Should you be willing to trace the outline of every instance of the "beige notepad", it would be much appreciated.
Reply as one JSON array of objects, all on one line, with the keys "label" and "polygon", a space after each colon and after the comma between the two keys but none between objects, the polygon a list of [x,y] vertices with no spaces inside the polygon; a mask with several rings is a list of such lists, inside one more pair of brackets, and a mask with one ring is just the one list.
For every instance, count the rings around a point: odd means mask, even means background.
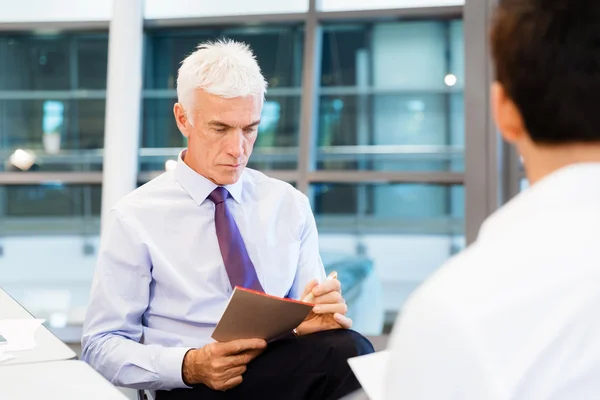
[{"label": "beige notepad", "polygon": [[225,342],[238,339],[257,338],[269,341],[291,331],[302,323],[312,309],[314,305],[293,300],[281,298],[250,290],[236,287],[231,297],[224,313],[212,334],[212,338],[220,342]]}]

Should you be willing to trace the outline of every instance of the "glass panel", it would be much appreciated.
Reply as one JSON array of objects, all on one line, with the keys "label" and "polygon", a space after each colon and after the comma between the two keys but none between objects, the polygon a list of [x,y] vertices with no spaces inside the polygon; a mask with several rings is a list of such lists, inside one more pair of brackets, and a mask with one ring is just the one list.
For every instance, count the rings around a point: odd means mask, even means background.
[{"label": "glass panel", "polygon": [[100,216],[101,190],[101,185],[66,185],[56,183],[32,186],[28,185],[6,186],[1,188],[4,200],[4,215],[8,217],[61,217]]},{"label": "glass panel", "polygon": [[46,319],[46,324],[64,339],[76,343],[80,337],[80,330],[70,335],[62,329],[82,325],[88,300],[90,286],[96,261],[96,251],[99,245],[101,190],[101,185],[75,185],[48,184],[44,185],[17,185],[0,187],[0,232],[2,239],[0,246],[0,268],[3,272],[0,276],[0,286],[14,297],[36,317]]},{"label": "glass panel", "polygon": [[108,36],[104,34],[83,34],[76,35],[47,35],[11,34],[0,37],[0,90],[56,90],[61,91],[80,88],[85,89],[106,89],[108,41]]},{"label": "glass panel", "polygon": [[[465,248],[464,231],[464,189],[461,185],[450,186],[419,184],[316,184],[312,186],[313,204],[320,235],[320,247],[326,268],[336,268],[341,276],[347,275],[356,276],[360,268],[372,268],[372,277],[361,277],[362,290],[371,294],[369,304],[374,307],[367,312],[374,314],[398,310],[407,296],[427,277],[439,267],[450,257]],[[352,279],[346,278],[346,292],[352,303]],[[375,334],[370,327],[356,327],[366,333]]]},{"label": "glass panel", "polygon": [[346,229],[357,229],[375,232],[415,232],[435,234],[444,233],[461,234],[463,230],[464,208],[464,191],[462,186],[448,186],[428,184],[363,184],[321,183],[312,186],[314,212],[323,229],[342,232]]},{"label": "glass panel", "polygon": [[303,29],[298,26],[238,28],[229,27],[223,28],[187,29],[159,29],[147,31],[145,70],[145,89],[175,89],[177,73],[181,63],[200,43],[210,40],[228,38],[247,43],[253,50],[263,73],[269,84],[269,88],[290,87],[299,87],[301,83],[302,53]]},{"label": "glass panel", "polygon": [[332,170],[350,169],[369,170],[440,171],[464,171],[464,47],[462,35],[462,21],[412,21],[403,22],[350,25],[329,25],[324,28],[321,91],[319,114],[317,168]]},{"label": "glass panel", "polygon": [[321,11],[335,11],[358,10],[376,9],[397,8],[430,7],[465,5],[465,0],[372,0],[368,2],[361,0],[322,0],[321,7]]},{"label": "glass panel", "polygon": [[194,0],[173,0],[166,2],[163,0],[145,0],[145,19],[151,19],[174,18],[187,18],[217,16],[232,15],[259,14],[296,13],[306,12],[308,9],[308,0],[288,0],[284,1],[274,0],[262,0],[246,1],[232,0],[210,1],[206,0],[202,1]]},{"label": "glass panel", "polygon": [[249,167],[260,170],[275,170],[296,169],[298,154],[298,142],[300,119],[300,96],[267,96],[263,109],[258,137],[250,160]]},{"label": "glass panel", "polygon": [[[39,99],[34,100],[0,100],[0,170],[19,171],[23,170],[36,171],[83,171],[102,170],[102,154],[100,150],[103,146],[104,138],[104,126],[105,100],[75,99],[56,100],[52,99]],[[26,151],[34,160],[33,166],[24,169],[10,159],[18,151]]]},{"label": "glass panel", "polygon": [[264,106],[258,139],[250,163],[250,167],[265,170],[296,168],[300,109],[302,54],[303,28],[299,25],[244,28],[222,28],[153,30],[148,33],[146,52],[142,147],[140,154],[140,170],[145,171],[159,171],[165,169],[165,161],[176,158],[181,148],[186,147],[186,140],[179,131],[175,123],[172,111],[176,98],[175,92],[177,72],[181,62],[200,42],[227,37],[248,43],[255,53],[269,86]]},{"label": "glass panel", "polygon": [[77,87],[81,89],[102,90],[106,89],[108,59],[108,39],[106,35],[89,35],[77,39],[77,64],[78,82]]},{"label": "glass panel", "polygon": [[38,185],[20,185],[0,186],[0,234],[12,236],[18,235],[73,234],[97,234],[99,230],[99,219],[101,207],[101,185],[67,185],[59,183],[50,183]]},{"label": "glass panel", "polygon": [[165,147],[185,147],[186,138],[179,131],[174,118],[173,111],[173,107],[177,100],[176,98],[162,99],[148,98],[143,101],[143,108],[142,147],[162,148]]},{"label": "glass panel", "polygon": [[[30,34],[7,34],[0,37],[0,170],[82,171],[101,170],[102,155],[100,150],[103,146],[108,43],[108,35],[104,33],[85,33],[44,35]],[[28,168],[22,168],[11,161],[11,157],[21,158],[18,152],[24,152],[34,161],[25,164]]]},{"label": "glass panel", "polygon": [[70,88],[71,63],[69,61],[69,38],[65,36],[10,35],[1,39],[4,43],[2,55],[0,59],[0,75],[4,76],[3,82],[0,86],[1,90],[64,90]]},{"label": "glass panel", "polygon": [[[355,232],[332,233],[321,232],[319,236],[320,252],[327,272],[334,269],[338,272],[350,313],[356,324],[353,328],[364,334],[377,335],[381,333],[382,321],[377,324],[360,325],[365,320],[370,321],[379,318],[389,323],[393,322],[395,313],[400,310],[407,297],[426,279],[449,259],[465,247],[465,239],[463,235],[406,233],[386,234]],[[357,291],[361,294],[361,300],[358,299]],[[362,312],[362,317],[356,314]],[[390,318],[385,317],[389,312]]]}]

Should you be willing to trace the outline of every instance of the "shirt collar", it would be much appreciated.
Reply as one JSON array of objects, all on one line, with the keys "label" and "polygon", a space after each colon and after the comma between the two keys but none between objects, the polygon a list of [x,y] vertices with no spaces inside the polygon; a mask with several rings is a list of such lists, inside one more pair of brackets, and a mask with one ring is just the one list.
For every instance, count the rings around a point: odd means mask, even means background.
[{"label": "shirt collar", "polygon": [[[218,187],[215,183],[195,171],[186,164],[184,160],[187,149],[184,149],[179,155],[176,170],[176,177],[178,181],[184,189],[193,199],[200,206],[208,197],[212,191]],[[236,202],[242,203],[242,194],[243,182],[244,173],[236,183],[224,186]]]}]

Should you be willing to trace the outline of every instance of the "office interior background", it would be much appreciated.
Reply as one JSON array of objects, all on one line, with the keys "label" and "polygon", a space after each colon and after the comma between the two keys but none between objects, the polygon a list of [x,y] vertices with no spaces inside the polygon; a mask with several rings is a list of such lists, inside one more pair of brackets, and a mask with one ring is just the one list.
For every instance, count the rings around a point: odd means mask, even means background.
[{"label": "office interior background", "polygon": [[[404,300],[423,280],[474,239],[483,220],[527,185],[517,154],[500,141],[489,112],[488,87],[492,77],[487,48],[487,17],[495,1],[429,0],[267,0],[239,1],[146,0],[144,6],[142,82],[136,94],[141,100],[141,110],[139,131],[121,133],[138,137],[139,147],[127,149],[139,186],[171,168],[185,142],[176,126],[171,112],[176,99],[175,81],[179,63],[202,41],[224,37],[244,41],[252,47],[269,85],[258,140],[249,166],[290,183],[309,196],[318,225],[322,255],[327,268],[338,269],[348,297],[364,312],[354,318],[367,335],[388,330]],[[43,0],[18,2],[0,1],[0,285],[67,343],[79,341],[99,244],[102,191],[114,183],[103,179],[103,163],[119,161],[104,158],[108,52],[110,40],[132,40],[125,37],[110,37],[109,28],[114,4],[112,0]],[[123,63],[123,68],[136,68],[135,64]]]}]

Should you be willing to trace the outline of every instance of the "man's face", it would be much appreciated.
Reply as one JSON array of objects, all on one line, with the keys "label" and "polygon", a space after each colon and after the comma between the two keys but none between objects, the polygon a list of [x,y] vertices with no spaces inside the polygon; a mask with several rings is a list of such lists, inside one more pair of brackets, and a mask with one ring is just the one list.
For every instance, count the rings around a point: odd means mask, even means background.
[{"label": "man's face", "polygon": [[227,99],[207,93],[202,90],[196,90],[195,101],[191,110],[184,110],[179,103],[175,105],[174,113],[179,129],[188,139],[188,150],[185,157],[186,164],[199,173],[219,185],[225,185],[232,184],[238,181],[251,155],[257,135],[263,103],[262,96],[250,96]]}]

